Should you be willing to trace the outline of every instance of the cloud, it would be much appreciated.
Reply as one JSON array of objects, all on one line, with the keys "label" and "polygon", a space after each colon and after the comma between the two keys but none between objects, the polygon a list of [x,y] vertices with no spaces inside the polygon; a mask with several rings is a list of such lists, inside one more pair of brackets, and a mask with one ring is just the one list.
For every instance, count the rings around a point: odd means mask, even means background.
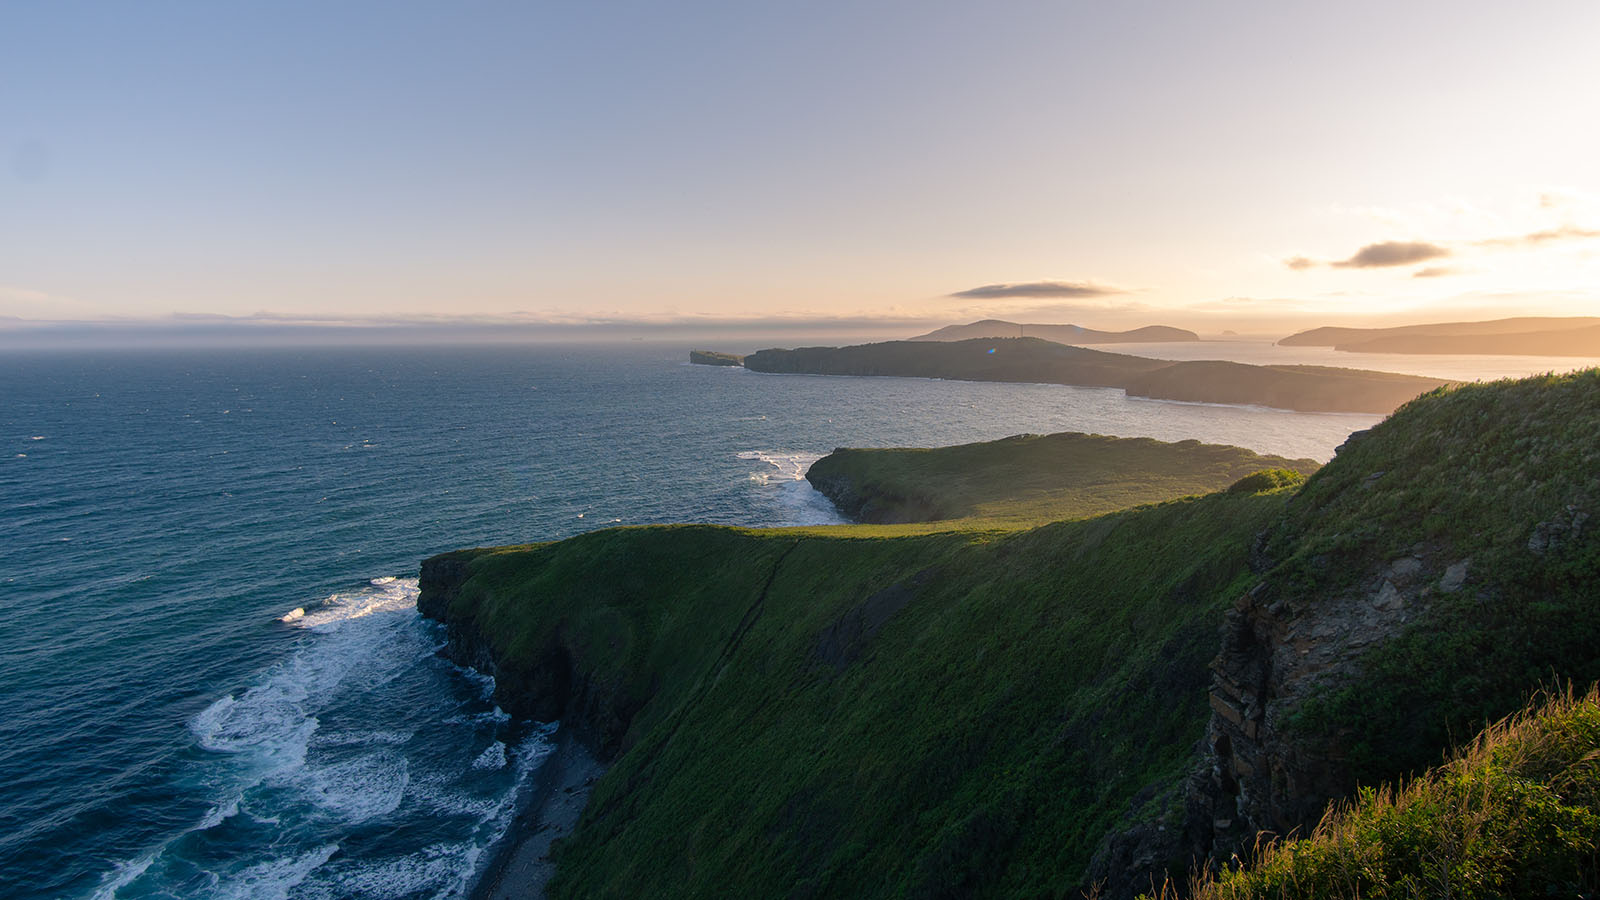
[{"label": "cloud", "polygon": [[1412,278],[1433,278],[1457,274],[1461,271],[1455,267],[1441,266],[1429,266],[1412,273]]},{"label": "cloud", "polygon": [[1348,259],[1329,263],[1334,268],[1377,268],[1403,266],[1449,256],[1452,252],[1447,248],[1437,244],[1419,241],[1412,242],[1386,241],[1364,246]]},{"label": "cloud", "polygon": [[1516,236],[1485,239],[1474,242],[1478,246],[1496,248],[1517,248],[1536,247],[1551,243],[1569,240],[1579,240],[1600,238],[1600,230],[1585,229],[1569,224],[1558,227]]},{"label": "cloud", "polygon": [[991,284],[953,293],[949,297],[969,299],[1038,298],[1088,298],[1127,293],[1125,289],[1086,282],[1041,281],[1037,282]]},{"label": "cloud", "polygon": [[[1569,223],[1556,227],[1515,235],[1454,242],[1404,241],[1389,241],[1367,244],[1347,259],[1324,261],[1302,255],[1293,256],[1283,260],[1285,266],[1293,270],[1303,270],[1324,265],[1335,268],[1380,268],[1406,266],[1455,255],[1457,250],[1475,248],[1507,250],[1532,249],[1563,242],[1600,239],[1600,230],[1585,228]],[[1431,267],[1415,273],[1413,277],[1434,277],[1447,274],[1457,274],[1460,270],[1441,267]],[[1546,196],[1540,203],[1547,207],[1551,201]]]}]

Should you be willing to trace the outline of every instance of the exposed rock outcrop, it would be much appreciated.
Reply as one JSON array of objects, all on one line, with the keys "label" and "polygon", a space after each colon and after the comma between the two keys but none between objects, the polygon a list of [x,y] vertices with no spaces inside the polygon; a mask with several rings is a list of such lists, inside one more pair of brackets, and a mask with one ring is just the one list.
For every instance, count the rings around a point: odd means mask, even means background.
[{"label": "exposed rock outcrop", "polygon": [[696,350],[691,350],[689,354],[689,360],[692,364],[716,366],[739,367],[744,366],[744,357],[739,355],[714,351]]}]

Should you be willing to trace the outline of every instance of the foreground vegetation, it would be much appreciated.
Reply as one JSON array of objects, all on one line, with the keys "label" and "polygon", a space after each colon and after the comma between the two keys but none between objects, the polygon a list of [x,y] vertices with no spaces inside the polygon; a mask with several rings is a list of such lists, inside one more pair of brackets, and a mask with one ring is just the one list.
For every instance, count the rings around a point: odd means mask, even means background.
[{"label": "foreground vegetation", "polygon": [[1600,887],[1600,697],[1593,688],[1585,695],[1557,694],[1489,728],[1448,763],[1400,786],[1363,790],[1356,801],[1336,806],[1308,839],[1263,845],[1251,867],[1196,880],[1186,893],[1202,900],[1279,900],[1283,898],[1432,898],[1460,900],[1518,897],[1592,897]]}]

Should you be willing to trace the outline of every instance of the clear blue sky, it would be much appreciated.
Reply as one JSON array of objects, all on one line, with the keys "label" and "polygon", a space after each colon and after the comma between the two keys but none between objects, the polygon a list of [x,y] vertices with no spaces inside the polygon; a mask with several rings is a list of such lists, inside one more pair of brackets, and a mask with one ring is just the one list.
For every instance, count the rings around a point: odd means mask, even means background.
[{"label": "clear blue sky", "polygon": [[853,318],[868,324],[1004,316],[1111,326],[1160,321],[1202,327],[1366,317],[1600,311],[1600,3],[911,3],[9,3],[0,9],[0,315],[32,319],[158,318],[179,314],[373,319],[466,316],[541,321]]}]

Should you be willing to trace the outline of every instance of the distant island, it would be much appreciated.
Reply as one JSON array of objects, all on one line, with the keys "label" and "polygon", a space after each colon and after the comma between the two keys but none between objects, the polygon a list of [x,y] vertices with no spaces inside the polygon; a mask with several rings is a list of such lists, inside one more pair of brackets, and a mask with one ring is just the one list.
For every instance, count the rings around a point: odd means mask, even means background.
[{"label": "distant island", "polygon": [[1034,324],[1022,324],[993,319],[987,319],[964,325],[951,325],[908,339],[912,341],[957,341],[981,338],[1003,338],[1032,337],[1070,345],[1091,344],[1156,342],[1191,342],[1200,340],[1195,332],[1173,327],[1156,325],[1120,332],[1101,331],[1076,325]]},{"label": "distant island", "polygon": [[744,357],[734,354],[700,350],[690,350],[690,363],[704,365],[738,367],[744,365]]},{"label": "distant island", "polygon": [[1175,362],[1088,349],[1030,337],[939,342],[899,341],[852,346],[762,350],[742,358],[745,369],[767,373],[922,377],[961,380],[1121,388],[1130,396],[1181,401],[1257,405],[1301,411],[1387,413],[1422,393],[1449,384],[1444,380],[1364,370],[1311,366],[1259,366],[1217,361]]},{"label": "distant island", "polygon": [[1600,317],[1519,317],[1490,321],[1429,324],[1388,328],[1321,327],[1292,335],[1277,342],[1284,346],[1328,346],[1340,351],[1376,353],[1556,356],[1600,356]]}]

